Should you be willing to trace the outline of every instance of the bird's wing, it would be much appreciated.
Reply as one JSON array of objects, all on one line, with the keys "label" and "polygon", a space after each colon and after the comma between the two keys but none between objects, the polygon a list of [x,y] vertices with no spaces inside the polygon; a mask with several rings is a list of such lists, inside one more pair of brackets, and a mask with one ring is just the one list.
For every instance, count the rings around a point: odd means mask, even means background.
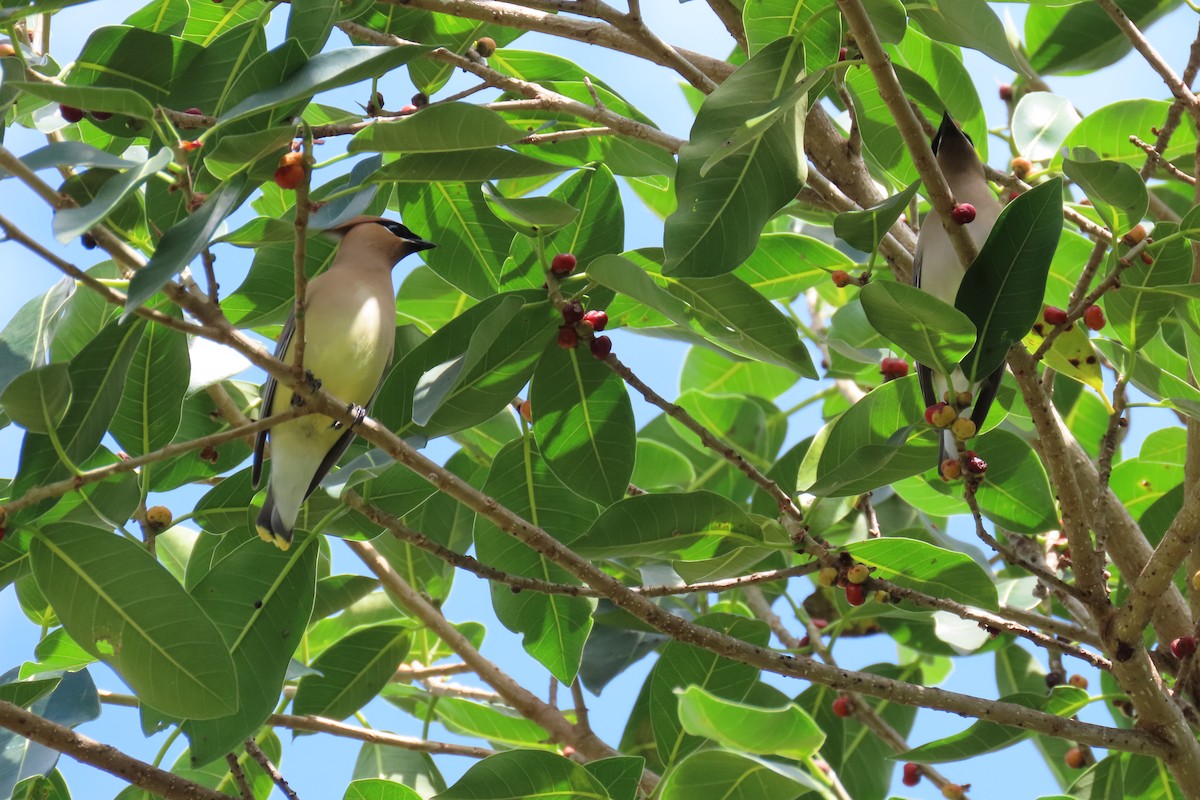
[{"label": "bird's wing", "polygon": [[[261,481],[264,457],[264,451],[269,429],[262,429],[256,435],[253,454],[252,475],[252,486],[256,491]],[[269,374],[262,388],[259,419],[264,419],[273,413],[273,401],[278,381]],[[274,354],[277,359],[283,359],[286,353],[295,329],[295,323],[294,314],[290,314],[279,336]]]},{"label": "bird's wing", "polygon": [[[310,496],[346,452],[355,435],[352,428],[348,428],[331,447],[316,470],[305,495],[305,500]],[[380,390],[391,365],[391,359],[389,359],[380,378],[379,383],[364,408],[369,412]]]},{"label": "bird's wing", "polygon": [[981,430],[1000,386],[1005,372],[1004,363],[979,384],[975,392],[974,403],[971,418],[977,429]]}]

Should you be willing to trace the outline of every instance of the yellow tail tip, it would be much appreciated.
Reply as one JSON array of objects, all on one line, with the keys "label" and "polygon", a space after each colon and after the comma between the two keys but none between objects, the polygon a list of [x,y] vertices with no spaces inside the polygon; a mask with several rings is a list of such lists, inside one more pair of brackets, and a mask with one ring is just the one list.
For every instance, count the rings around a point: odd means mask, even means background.
[{"label": "yellow tail tip", "polygon": [[266,542],[270,543],[274,541],[273,533],[267,528],[261,525],[256,525],[256,531],[260,539]]},{"label": "yellow tail tip", "polygon": [[275,535],[272,540],[276,547],[283,551],[289,550],[292,542],[290,537],[286,538],[280,535]]}]

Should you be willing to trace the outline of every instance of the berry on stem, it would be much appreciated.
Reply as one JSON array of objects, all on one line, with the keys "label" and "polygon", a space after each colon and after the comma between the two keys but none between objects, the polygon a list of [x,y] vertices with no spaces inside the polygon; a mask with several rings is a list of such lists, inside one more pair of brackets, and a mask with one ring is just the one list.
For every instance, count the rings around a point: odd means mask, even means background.
[{"label": "berry on stem", "polygon": [[1019,178],[1024,178],[1032,171],[1033,165],[1029,159],[1022,156],[1018,156],[1011,161],[1010,167],[1014,175]]},{"label": "berry on stem", "polygon": [[816,580],[818,585],[826,588],[834,586],[838,577],[838,570],[834,567],[823,567],[818,571]]},{"label": "berry on stem", "polygon": [[496,52],[497,44],[493,38],[489,37],[482,37],[476,42],[475,47],[476,52],[482,57],[487,58]]},{"label": "berry on stem", "polygon": [[565,322],[573,325],[581,321],[584,317],[584,310],[580,301],[576,300],[571,300],[564,304],[561,310],[562,316]]},{"label": "berry on stem", "polygon": [[832,711],[836,716],[844,718],[851,716],[853,712],[853,705],[849,697],[845,695],[838,695],[834,700],[832,704]]},{"label": "berry on stem", "polygon": [[976,425],[971,419],[965,418],[956,418],[950,425],[951,431],[955,438],[960,441],[965,441],[976,435]]},{"label": "berry on stem", "polygon": [[1087,690],[1089,683],[1085,676],[1078,674],[1073,674],[1068,678],[1068,683],[1072,686],[1083,690]]},{"label": "berry on stem", "polygon": [[846,287],[851,281],[850,275],[844,270],[837,269],[831,272],[831,278],[836,287],[842,288]]},{"label": "berry on stem", "polygon": [[854,606],[860,606],[864,604],[866,600],[865,590],[862,585],[853,583],[847,583],[845,590],[846,599],[849,605]]},{"label": "berry on stem", "polygon": [[598,332],[604,330],[608,323],[608,316],[605,311],[596,310],[585,312],[583,319],[584,321],[590,323],[593,329]]},{"label": "berry on stem", "polygon": [[1084,767],[1086,762],[1086,758],[1082,749],[1078,747],[1072,747],[1065,752],[1064,757],[1064,761],[1069,768],[1076,769],[1080,769]]},{"label": "berry on stem", "polygon": [[892,357],[888,357],[881,360],[881,373],[886,381],[892,380],[905,377],[909,371],[909,365],[904,359]]},{"label": "berry on stem", "polygon": [[551,272],[557,276],[564,276],[570,274],[575,268],[577,264],[576,258],[573,254],[567,253],[559,253],[554,256],[551,263]]},{"label": "berry on stem", "polygon": [[524,399],[520,405],[519,412],[521,416],[528,424],[533,422],[531,402],[529,399]]},{"label": "berry on stem", "polygon": [[607,336],[602,335],[592,339],[590,345],[590,349],[594,357],[601,359],[605,358],[612,352],[612,344],[611,339]]},{"label": "berry on stem", "polygon": [[83,110],[70,106],[60,104],[59,111],[63,119],[69,123],[77,123],[83,120],[85,116],[85,112]]},{"label": "berry on stem", "polygon": [[1177,658],[1185,658],[1195,654],[1197,647],[1197,641],[1195,637],[1191,636],[1183,636],[1175,639],[1171,641],[1170,646],[1171,653]]},{"label": "berry on stem", "polygon": [[847,580],[852,584],[862,584],[870,577],[870,570],[865,564],[855,563],[847,572]]},{"label": "berry on stem", "polygon": [[1001,84],[999,87],[999,98],[1004,102],[1010,102],[1013,98],[1013,87],[1009,84]]},{"label": "berry on stem", "polygon": [[971,203],[959,203],[952,208],[951,213],[951,219],[957,224],[963,225],[968,224],[974,221],[976,217],[976,209]]},{"label": "berry on stem", "polygon": [[401,108],[399,112],[400,116],[405,116],[410,115],[418,111],[419,109],[416,105],[408,104]]},{"label": "berry on stem", "polygon": [[112,118],[113,114],[112,112],[98,111],[91,111],[90,113],[94,120],[99,121],[104,121],[108,120]]},{"label": "berry on stem", "polygon": [[158,533],[170,526],[173,518],[172,513],[167,507],[159,505],[149,508],[146,512],[146,521],[147,525],[153,532]]},{"label": "berry on stem", "polygon": [[1145,239],[1147,232],[1146,228],[1142,224],[1138,224],[1122,237],[1122,242],[1131,247],[1136,245]]},{"label": "berry on stem", "polygon": [[917,785],[920,781],[922,774],[919,764],[909,762],[904,764],[903,768],[902,783],[906,786],[912,787]]},{"label": "berry on stem", "polygon": [[1048,306],[1043,310],[1043,318],[1046,323],[1052,325],[1058,325],[1065,324],[1068,319],[1068,315],[1066,311],[1058,307]]},{"label": "berry on stem", "polygon": [[559,328],[557,340],[560,347],[567,349],[571,349],[576,347],[578,343],[578,335],[572,325],[564,325]]},{"label": "berry on stem", "polygon": [[1098,331],[1104,328],[1106,324],[1106,319],[1102,308],[1096,305],[1091,305],[1084,312],[1083,319],[1086,326],[1093,331]]},{"label": "berry on stem", "polygon": [[987,472],[988,467],[987,462],[980,457],[973,451],[967,451],[967,460],[966,467],[967,471],[975,475],[982,475]]},{"label": "berry on stem", "polygon": [[961,466],[956,458],[947,458],[940,463],[939,470],[941,477],[947,482],[955,480],[961,476]]}]

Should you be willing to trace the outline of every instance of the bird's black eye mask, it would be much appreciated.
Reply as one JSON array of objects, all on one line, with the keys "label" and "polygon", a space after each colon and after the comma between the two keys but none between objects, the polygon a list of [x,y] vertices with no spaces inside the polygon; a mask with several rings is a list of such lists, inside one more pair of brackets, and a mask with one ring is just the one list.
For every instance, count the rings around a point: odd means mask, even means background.
[{"label": "bird's black eye mask", "polygon": [[413,232],[401,223],[389,220],[381,220],[376,222],[392,232],[391,233],[399,238],[409,241],[419,239]]}]

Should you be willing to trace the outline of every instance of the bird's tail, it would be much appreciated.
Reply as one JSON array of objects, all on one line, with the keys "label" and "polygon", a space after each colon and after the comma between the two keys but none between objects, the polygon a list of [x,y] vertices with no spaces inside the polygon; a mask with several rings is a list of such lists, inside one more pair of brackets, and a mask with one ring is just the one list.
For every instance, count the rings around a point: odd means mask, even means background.
[{"label": "bird's tail", "polygon": [[267,542],[274,543],[279,549],[287,551],[290,547],[293,537],[293,528],[284,521],[276,507],[273,492],[268,490],[265,501],[256,521],[256,530],[260,538]]}]

